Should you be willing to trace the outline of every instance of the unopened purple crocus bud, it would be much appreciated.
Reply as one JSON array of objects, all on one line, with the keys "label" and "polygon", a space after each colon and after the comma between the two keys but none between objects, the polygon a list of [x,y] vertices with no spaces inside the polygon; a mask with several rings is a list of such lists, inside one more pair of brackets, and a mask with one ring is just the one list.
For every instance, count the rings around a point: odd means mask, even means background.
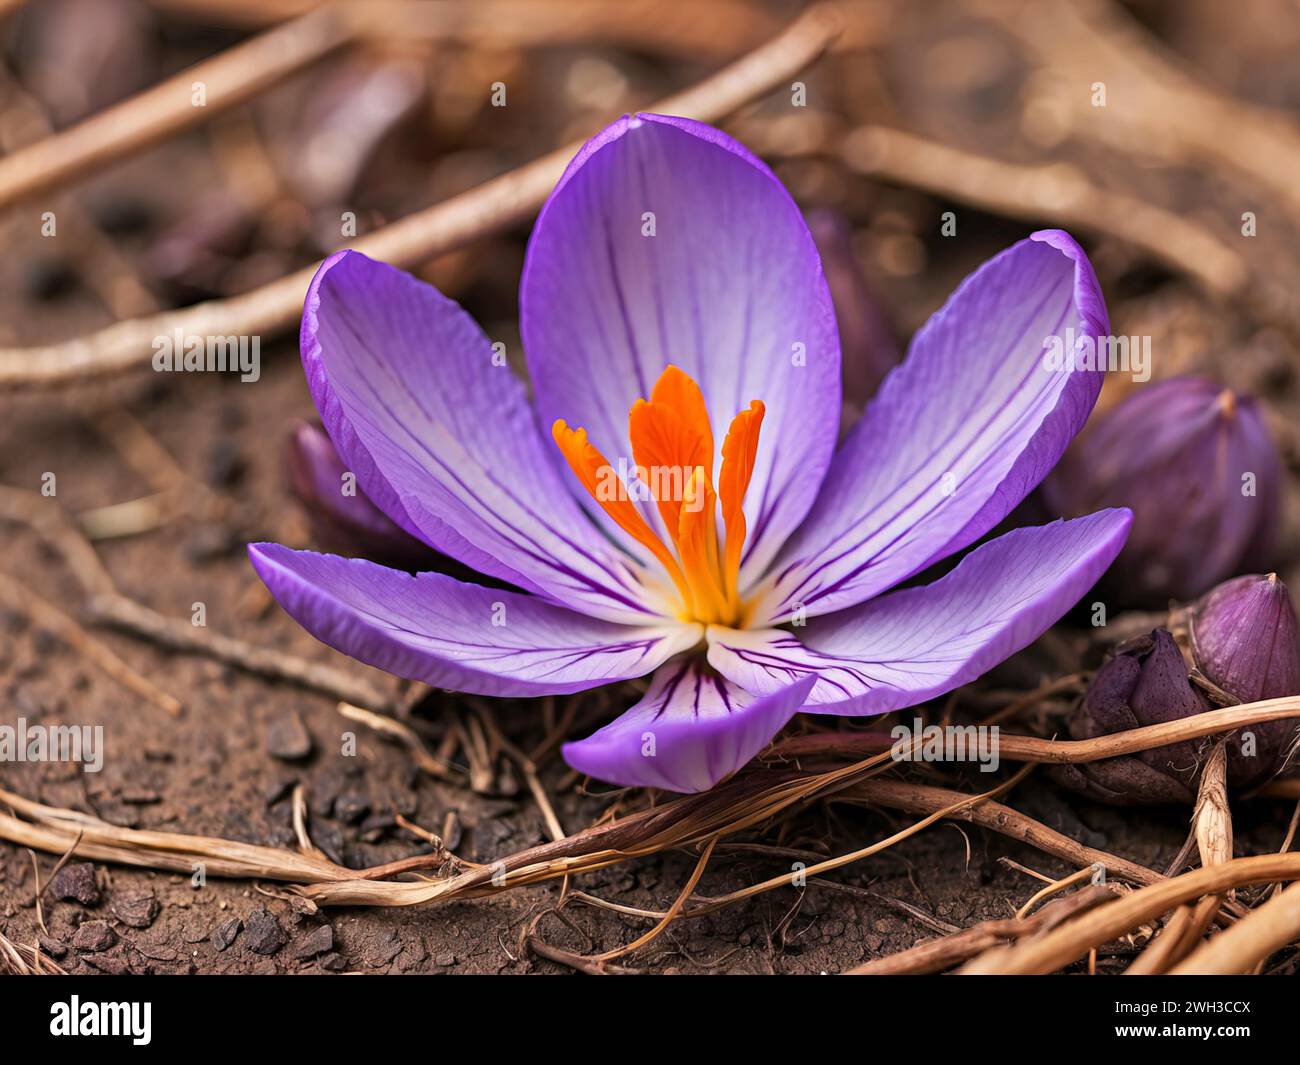
[{"label": "unopened purple crocus bud", "polygon": [[[1300,694],[1300,628],[1292,601],[1285,584],[1274,574],[1241,576],[1218,585],[1191,608],[1189,622],[1191,650],[1197,667],[1216,686],[1244,703]],[[1228,746],[1230,779],[1243,787],[1261,782],[1280,770],[1296,738],[1298,721],[1288,720],[1247,727]]]},{"label": "unopened purple crocus bud", "polygon": [[1099,419],[1071,449],[1043,485],[1049,507],[1070,516],[1109,506],[1129,506],[1135,515],[1127,544],[1104,581],[1104,591],[1121,605],[1165,607],[1170,599],[1191,600],[1235,573],[1267,563],[1275,536],[1279,510],[1280,463],[1256,400],[1203,379],[1177,378],[1146,385]]},{"label": "unopened purple crocus bud", "polygon": [[338,454],[331,440],[318,424],[301,422],[292,431],[286,445],[286,460],[291,490],[305,509],[311,523],[313,534],[323,548],[332,552],[400,564],[427,563],[433,556],[431,549],[410,536],[396,525],[366,497]]},{"label": "unopened purple crocus bud", "polygon": [[[1129,647],[1101,666],[1069,722],[1069,732],[1074,739],[1085,739],[1183,718],[1211,709],[1208,700],[1191,684],[1184,656],[1170,633],[1164,629],[1156,629],[1149,636],[1131,642]],[[1183,742],[1101,761],[1056,767],[1055,775],[1060,783],[1091,798],[1118,805],[1192,802],[1195,798],[1199,768],[1198,745]]]}]

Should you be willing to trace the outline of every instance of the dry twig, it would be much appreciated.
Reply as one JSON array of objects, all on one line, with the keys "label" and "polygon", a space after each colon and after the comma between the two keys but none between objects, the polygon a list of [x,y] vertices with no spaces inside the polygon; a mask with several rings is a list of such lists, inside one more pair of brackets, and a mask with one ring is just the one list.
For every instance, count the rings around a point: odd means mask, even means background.
[{"label": "dry twig", "polygon": [[1300,882],[1288,888],[1279,895],[1253,910],[1229,929],[1220,933],[1170,970],[1172,975],[1214,974],[1223,975],[1247,974],[1274,952],[1300,938]]},{"label": "dry twig", "polygon": [[254,645],[194,626],[188,620],[168,618],[139,603],[118,594],[96,596],[88,605],[88,611],[94,622],[129,632],[171,651],[205,656],[254,674],[275,680],[285,680],[326,694],[346,702],[391,712],[396,708],[395,700],[370,683],[333,667],[292,656],[268,647]]},{"label": "dry twig", "polygon": [[1034,941],[988,951],[963,968],[962,972],[989,974],[1046,974],[1068,965],[1093,949],[1161,915],[1179,904],[1205,895],[1222,893],[1230,889],[1277,880],[1300,880],[1300,854],[1273,855],[1269,854],[1236,859],[1221,865],[1195,870],[1137,890],[1130,894],[1100,907]]},{"label": "dry twig", "polygon": [[[244,294],[141,318],[124,320],[87,335],[56,344],[0,351],[0,391],[57,386],[89,381],[147,364],[154,337],[179,331],[185,335],[266,335],[297,322],[304,296],[318,263]],[[522,221],[539,207],[581,145],[574,142],[466,192],[412,214],[356,241],[352,246],[367,255],[406,267]],[[809,9],[780,35],[695,86],[651,105],[653,110],[715,122],[776,87],[817,58],[838,34],[842,22],[834,7],[820,6]],[[324,11],[317,20],[322,40],[331,41],[340,32],[332,15]],[[21,172],[8,178],[13,187],[30,188],[35,165],[28,157]],[[60,159],[38,160],[44,168],[60,163]],[[0,184],[6,179],[0,166]]]},{"label": "dry twig", "polygon": [[994,946],[1044,932],[1114,896],[1117,889],[1113,885],[1095,884],[1047,904],[1030,917],[987,921],[950,935],[927,941],[904,951],[868,962],[847,971],[845,975],[886,975],[923,974],[943,972]]},{"label": "dry twig", "polygon": [[8,609],[27,616],[38,627],[52,634],[70,646],[121,686],[172,716],[179,716],[183,707],[179,699],[163,691],[131,667],[106,645],[88,634],[72,619],[15,579],[0,572],[0,600]]}]

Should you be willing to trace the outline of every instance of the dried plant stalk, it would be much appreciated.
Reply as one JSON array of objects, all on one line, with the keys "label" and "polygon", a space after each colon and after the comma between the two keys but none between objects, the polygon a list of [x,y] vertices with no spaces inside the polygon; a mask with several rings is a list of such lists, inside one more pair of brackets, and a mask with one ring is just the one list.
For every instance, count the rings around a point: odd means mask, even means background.
[{"label": "dried plant stalk", "polygon": [[[1008,17],[999,21],[1035,53],[1043,68],[1062,89],[1055,99],[1075,118],[1071,128],[1130,154],[1158,157],[1167,164],[1182,167],[1196,164],[1221,166],[1267,184],[1291,210],[1293,217],[1300,217],[1300,194],[1294,178],[1300,163],[1300,134],[1282,111],[1254,105],[1213,89],[1206,80],[1197,80],[1171,62],[1117,5],[1101,0],[996,0]],[[1098,122],[1088,96],[1077,87],[1100,81],[1107,86],[1107,121]]]},{"label": "dried plant stalk", "polygon": [[26,615],[38,627],[52,634],[75,649],[105,674],[132,693],[174,717],[180,715],[182,708],[180,700],[162,690],[130,666],[105,644],[89,635],[71,618],[16,580],[0,572],[0,601],[11,610]]},{"label": "dried plant stalk", "polygon": [[1092,884],[1066,897],[1048,903],[1030,917],[987,921],[953,934],[925,942],[904,951],[868,962],[847,971],[845,975],[883,975],[926,974],[943,972],[994,946],[1043,932],[1114,897],[1117,889],[1114,885]]},{"label": "dried plant stalk", "polygon": [[[26,148],[0,159],[0,206],[37,192],[46,192],[76,176],[103,167],[246,100],[306,64],[333,51],[354,35],[351,26],[333,5],[317,9],[208,59],[101,113]],[[195,83],[204,85],[204,106],[195,106],[192,100]]]},{"label": "dried plant stalk", "polygon": [[1217,865],[1231,860],[1233,851],[1233,827],[1227,787],[1227,757],[1226,739],[1217,743],[1203,768],[1193,818],[1197,843],[1203,866]]},{"label": "dried plant stalk", "polygon": [[[1194,835],[1203,867],[1219,865],[1232,859],[1233,828],[1227,788],[1227,738],[1217,743],[1202,770],[1192,821]],[[1174,912],[1151,944],[1126,971],[1126,975],[1159,974],[1186,955],[1203,935],[1221,906],[1222,898],[1211,894],[1200,900],[1195,907],[1181,906]]]},{"label": "dried plant stalk", "polygon": [[417,734],[405,724],[387,715],[376,713],[343,701],[336,708],[341,715],[391,737],[404,746],[420,769],[437,779],[448,779],[454,775],[449,765],[429,751]]},{"label": "dried plant stalk", "polygon": [[[349,44],[363,44],[369,40],[446,42],[457,41],[497,47],[529,47],[567,41],[628,43],[643,49],[690,53],[713,60],[733,53],[771,30],[771,20],[737,0],[715,0],[703,14],[678,12],[652,0],[629,0],[614,6],[603,0],[563,0],[540,5],[529,0],[479,0],[470,6],[458,0],[425,0],[419,3],[368,0],[365,4],[325,3],[169,78],[62,131],[0,158],[0,207],[38,192],[45,193],[136,153],[246,101],[300,69]],[[204,86],[204,105],[193,105],[194,85]]]},{"label": "dried plant stalk", "polygon": [[78,811],[46,806],[0,788],[0,801],[30,820],[0,811],[0,839],[56,854],[66,855],[74,846],[79,857],[135,866],[193,874],[201,870],[206,875],[235,878],[259,878],[298,883],[371,877],[378,879],[442,865],[446,855],[422,855],[360,871],[339,866],[324,858],[215,837],[122,828]]},{"label": "dried plant stalk", "polygon": [[1137,890],[1127,896],[1106,904],[1036,940],[987,952],[962,969],[962,973],[997,974],[1047,974],[1075,961],[1093,949],[1159,916],[1180,904],[1205,895],[1220,894],[1230,889],[1280,880],[1300,880],[1300,852],[1281,855],[1263,855],[1234,859],[1221,865],[1195,870]]},{"label": "dried plant stalk", "polygon": [[1183,216],[1126,195],[1094,185],[1080,169],[1068,163],[1029,165],[1006,162],[934,142],[900,130],[874,126],[857,129],[846,138],[842,151],[847,165],[860,173],[909,185],[1005,216],[1028,220],[1050,218],[1060,225],[1075,226],[1119,238],[1196,281],[1209,292],[1224,300],[1244,293],[1251,277],[1243,257],[1208,231]]},{"label": "dried plant stalk", "polygon": [[[1081,867],[1103,867],[1109,875],[1137,885],[1149,885],[1165,879],[1152,870],[1112,854],[1088,847],[1009,807],[992,801],[955,812],[949,816],[970,822],[1028,844],[1042,851]],[[960,793],[945,789],[891,780],[873,780],[856,785],[836,795],[834,801],[855,801],[881,805],[915,814],[928,813],[951,804]]]},{"label": "dried plant stalk", "polygon": [[93,547],[55,500],[46,498],[33,491],[0,485],[0,520],[26,525],[63,558],[87,595],[104,595],[116,593],[116,586]]},{"label": "dried plant stalk", "polygon": [[[1273,721],[1300,718],[1300,695],[1280,698],[1222,708],[1171,721],[1082,740],[1053,740],[1003,733],[998,738],[998,757],[1011,761],[1080,764],[1137,752],[1175,742],[1200,738],[1246,726]],[[770,755],[790,758],[888,752],[895,744],[887,735],[879,733],[820,733],[784,741],[774,746]],[[1279,782],[1279,790],[1267,789],[1268,793],[1300,798],[1285,782]]]},{"label": "dried plant stalk", "polygon": [[[1117,877],[1160,887],[1161,877],[1152,870],[1086,847],[1006,807],[988,803],[993,793],[973,795],[868,778],[891,764],[889,751],[845,766],[813,773],[771,768],[746,771],[707,792],[680,798],[511,855],[489,865],[470,868],[447,878],[410,883],[385,882],[384,877],[432,864],[428,855],[357,873],[331,866],[303,865],[304,857],[237,844],[176,834],[131,832],[73,812],[44,807],[10,795],[10,802],[36,824],[0,817],[0,836],[59,854],[67,850],[70,824],[95,826],[77,850],[89,857],[168,869],[189,869],[186,857],[199,850],[211,857],[207,867],[214,875],[274,877],[300,885],[299,892],[319,903],[397,906],[480,897],[523,885],[595,870],[644,855],[699,843],[711,837],[733,834],[769,822],[784,811],[819,796],[845,797],[847,801],[876,801],[926,813],[923,821],[863,850],[821,862],[807,872],[838,867],[889,846],[941,817],[963,816],[1083,866],[1101,863]],[[1125,751],[1166,744],[1186,730],[1204,727],[1186,718],[1169,726],[1148,727],[1105,740],[1119,743]],[[705,902],[680,914],[692,917],[789,882],[788,875]],[[1229,718],[1217,720],[1219,729],[1235,727],[1252,714],[1277,715],[1277,701],[1229,708]],[[1300,855],[1285,855],[1266,879],[1289,880],[1287,862],[1300,862]],[[1017,776],[994,791],[1013,785]]]},{"label": "dried plant stalk", "polygon": [[[84,382],[147,365],[154,337],[180,330],[183,335],[268,335],[297,322],[308,285],[319,264],[315,264],[238,296],[209,301],[175,311],[117,322],[95,332],[57,344],[0,350],[0,391],[61,386]],[[466,192],[419,211],[355,241],[351,246],[369,256],[401,266],[413,265],[524,220],[541,205],[582,143],[574,142]],[[714,123],[780,85],[821,55],[840,31],[841,19],[835,8],[823,5],[810,8],[781,34],[695,86],[653,104],[650,109]]]},{"label": "dried plant stalk", "polygon": [[1300,882],[1252,911],[1230,928],[1214,937],[1171,970],[1171,975],[1228,975],[1247,974],[1275,951],[1300,938]]},{"label": "dried plant stalk", "polygon": [[0,932],[0,973],[7,973],[11,975],[66,975],[65,971],[52,959],[45,956],[36,945],[30,945],[15,943]]},{"label": "dried plant stalk", "polygon": [[202,655],[267,678],[289,681],[351,703],[382,710],[395,710],[396,701],[373,684],[333,667],[288,655],[270,648],[258,646],[191,625],[187,621],[168,618],[135,601],[118,594],[96,596],[89,604],[88,611],[96,623],[113,627],[144,637],[157,645],[176,652]]}]

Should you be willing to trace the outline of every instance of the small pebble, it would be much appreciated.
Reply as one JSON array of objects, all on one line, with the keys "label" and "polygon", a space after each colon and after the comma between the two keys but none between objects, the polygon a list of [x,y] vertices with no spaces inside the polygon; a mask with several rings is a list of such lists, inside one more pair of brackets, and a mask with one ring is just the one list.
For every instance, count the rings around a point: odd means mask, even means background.
[{"label": "small pebble", "polygon": [[264,908],[259,908],[249,915],[245,928],[245,941],[251,951],[263,955],[272,955],[282,949],[288,941],[288,936],[276,917]]},{"label": "small pebble", "polygon": [[37,937],[38,942],[43,952],[54,958],[61,958],[65,956],[67,952],[67,948],[64,943],[45,934],[38,932]]},{"label": "small pebble", "polygon": [[290,956],[297,960],[303,960],[331,952],[334,946],[334,939],[332,927],[327,924],[313,929],[295,941],[290,951]]},{"label": "small pebble", "polygon": [[79,951],[96,952],[110,949],[117,941],[117,935],[105,921],[91,921],[83,924],[79,927],[72,940],[72,946]]},{"label": "small pebble", "polygon": [[211,941],[219,952],[227,949],[235,940],[242,928],[242,921],[237,917],[232,917],[219,925],[214,929],[210,937]]},{"label": "small pebble", "polygon": [[126,925],[136,928],[147,928],[152,925],[161,910],[158,901],[151,891],[144,890],[130,890],[132,891],[115,892],[110,904],[113,914]]},{"label": "small pebble", "polygon": [[67,864],[54,876],[50,884],[50,890],[56,898],[76,901],[87,906],[95,905],[101,898],[95,879],[94,866],[90,863],[80,862]]},{"label": "small pebble", "polygon": [[268,751],[273,757],[287,761],[294,761],[304,759],[312,752],[312,740],[301,719],[296,713],[288,713],[279,716],[271,722],[267,730],[266,737]]}]

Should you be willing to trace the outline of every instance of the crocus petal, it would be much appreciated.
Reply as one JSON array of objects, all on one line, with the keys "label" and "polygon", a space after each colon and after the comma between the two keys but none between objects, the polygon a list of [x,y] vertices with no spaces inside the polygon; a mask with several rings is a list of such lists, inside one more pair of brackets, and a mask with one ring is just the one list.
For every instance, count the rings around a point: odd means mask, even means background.
[{"label": "crocus petal", "polygon": [[488,339],[465,312],[426,283],[358,253],[344,251],[328,259],[317,272],[307,296],[302,327],[302,357],[312,395],[333,442],[367,496],[408,532],[473,568],[598,617],[643,623],[653,612],[628,560],[595,529],[575,502],[558,469],[553,447],[543,442],[520,380],[494,354]]},{"label": "crocus petal", "polygon": [[409,574],[362,560],[289,549],[275,543],[250,544],[251,563],[282,607],[317,639],[356,659],[396,675],[459,691],[498,696],[527,696],[575,692],[606,683],[644,675],[702,638],[699,626],[671,625],[634,627],[593,619],[529,595],[468,584],[438,573]]},{"label": "crocus petal", "polygon": [[768,744],[801,706],[815,679],[804,678],[761,696],[753,696],[712,671],[700,658],[683,656],[658,668],[644,697],[620,717],[584,740],[563,745],[563,756],[572,767],[595,778],[623,786],[655,787],[680,792],[703,791],[743,766]]},{"label": "crocus petal", "polygon": [[808,617],[860,603],[978,539],[1011,511],[1055,464],[1092,409],[1102,384],[1102,371],[1064,368],[1045,359],[1055,337],[1068,352],[1070,329],[1076,338],[1108,336],[1110,327],[1097,281],[1084,252],[1061,231],[1042,231],[1006,250],[970,276],[914,339],[904,364],[892,371],[835,458],[813,510],[776,562],[772,586],[754,616],[778,623],[800,608]]},{"label": "crocus petal", "polygon": [[834,316],[818,253],[797,206],[766,166],[717,129],[684,119],[645,114],[622,118],[586,144],[555,188],[533,230],[521,286],[521,330],[541,417],[583,427],[612,462],[632,458],[627,413],[636,398],[648,398],[663,368],[674,363],[699,383],[714,422],[715,461],[727,421],[757,398],[768,408],[745,510],[749,531],[745,572],[759,572],[810,507],[836,440],[840,405],[839,348]]},{"label": "crocus petal", "polygon": [[972,551],[952,572],[930,585],[901,590],[836,615],[815,619],[793,632],[768,629],[742,632],[709,628],[709,661],[718,671],[747,690],[762,694],[777,690],[802,677],[817,677],[804,710],[828,714],[870,715],[914,705],[973,680],[1038,637],[1093,585],[1121,549],[1132,518],[1128,510],[1108,510],[1071,521],[1014,530]]}]

